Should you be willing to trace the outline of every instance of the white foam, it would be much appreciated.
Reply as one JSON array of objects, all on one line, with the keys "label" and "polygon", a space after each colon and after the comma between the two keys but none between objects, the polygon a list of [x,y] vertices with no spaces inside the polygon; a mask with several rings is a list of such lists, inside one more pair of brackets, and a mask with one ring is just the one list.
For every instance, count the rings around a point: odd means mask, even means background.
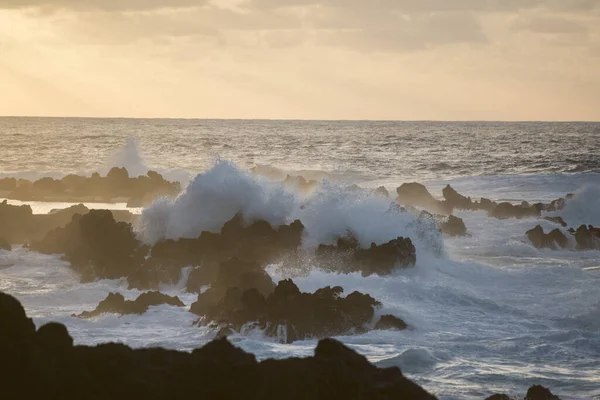
[{"label": "white foam", "polygon": [[576,228],[582,224],[600,227],[600,185],[588,185],[576,192],[574,197],[570,199],[567,199],[565,207],[559,213],[568,224]]}]

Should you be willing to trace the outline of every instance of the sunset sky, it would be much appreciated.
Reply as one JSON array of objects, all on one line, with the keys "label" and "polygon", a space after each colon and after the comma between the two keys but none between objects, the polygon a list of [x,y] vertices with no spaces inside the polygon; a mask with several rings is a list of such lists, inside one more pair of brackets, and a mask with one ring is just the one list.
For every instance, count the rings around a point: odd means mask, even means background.
[{"label": "sunset sky", "polygon": [[237,118],[451,120],[600,120],[600,0],[169,0],[0,0],[0,115]]}]

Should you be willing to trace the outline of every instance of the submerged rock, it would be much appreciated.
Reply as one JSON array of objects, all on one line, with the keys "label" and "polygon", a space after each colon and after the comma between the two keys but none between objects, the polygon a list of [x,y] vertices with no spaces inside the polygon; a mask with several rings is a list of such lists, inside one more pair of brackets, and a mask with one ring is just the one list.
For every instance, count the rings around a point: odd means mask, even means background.
[{"label": "submerged rock", "polygon": [[129,314],[142,314],[146,312],[149,307],[165,304],[175,306],[182,307],[186,305],[176,296],[170,296],[157,292],[147,292],[141,294],[134,301],[126,300],[120,293],[111,293],[103,300],[99,303],[95,310],[89,312],[85,311],[78,315],[73,315],[74,317],[83,318],[90,318],[104,313]]},{"label": "submerged rock", "polygon": [[101,344],[93,347],[75,346],[65,326],[55,323],[47,324],[37,331],[17,300],[0,292],[0,353],[3,365],[11,367],[3,369],[2,393],[5,398],[122,399],[140,398],[151,400],[184,399],[198,397],[217,399],[363,399],[403,399],[428,400],[436,398],[405,377],[398,367],[377,368],[364,357],[334,339],[324,339],[319,342],[312,357],[257,361],[253,355],[233,346],[227,339],[216,340],[189,353],[159,348],[132,349],[126,345],[113,343]]},{"label": "submerged rock", "polygon": [[506,202],[502,202],[504,203],[500,203],[488,212],[489,216],[500,219],[517,218],[519,219],[531,217],[541,217],[541,207],[538,205],[532,205],[526,204],[516,205]]},{"label": "submerged rock", "polygon": [[563,227],[567,227],[567,223],[564,221],[562,217],[558,216],[554,217],[545,217],[544,219],[554,223],[559,224]]},{"label": "submerged rock", "polygon": [[590,225],[582,225],[574,232],[574,236],[577,244],[577,248],[581,250],[589,250],[600,249],[600,228],[596,228]]}]

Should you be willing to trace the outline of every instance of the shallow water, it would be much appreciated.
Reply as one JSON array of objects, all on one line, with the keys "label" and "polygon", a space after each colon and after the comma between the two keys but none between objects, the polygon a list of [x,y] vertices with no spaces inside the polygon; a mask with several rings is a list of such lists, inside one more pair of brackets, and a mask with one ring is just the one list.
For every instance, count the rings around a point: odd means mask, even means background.
[{"label": "shallow water", "polygon": [[[600,225],[600,175],[597,169],[598,124],[466,124],[309,122],[177,121],[84,120],[22,121],[0,119],[0,127],[14,135],[20,130],[27,136],[44,128],[41,141],[47,144],[53,136],[58,143],[86,131],[86,138],[71,143],[83,154],[98,149],[95,159],[78,158],[72,148],[51,156],[41,150],[38,165],[30,166],[23,157],[31,149],[0,158],[0,170],[33,174],[101,169],[128,162],[143,171],[147,164],[167,173],[198,172],[213,166],[212,151],[234,161],[243,169],[264,163],[263,174],[278,179],[281,168],[333,180],[310,196],[273,191],[273,184],[247,176],[230,164],[220,164],[188,186],[188,196],[176,203],[167,203],[145,210],[144,218],[164,218],[165,224],[151,234],[140,232],[148,241],[163,235],[177,237],[191,234],[229,216],[223,202],[279,223],[300,217],[307,225],[307,248],[350,228],[366,243],[407,235],[415,241],[418,257],[416,267],[385,277],[333,274],[317,271],[293,279],[304,292],[329,285],[341,285],[347,294],[356,289],[370,294],[384,304],[377,314],[392,313],[403,318],[411,328],[400,332],[377,331],[339,338],[381,366],[399,365],[406,374],[443,399],[480,399],[496,391],[522,395],[531,384],[544,384],[565,399],[600,397],[600,269],[600,251],[540,250],[528,245],[524,232],[540,223],[546,230],[557,226],[539,219],[503,220],[490,219],[482,212],[459,212],[472,236],[442,240],[436,233],[419,231],[411,217],[386,214],[389,204],[381,199],[348,193],[341,188],[351,183],[372,187],[384,184],[391,189],[405,181],[420,179],[436,197],[447,183],[468,196],[511,200],[548,201],[576,191],[577,195],[559,214],[572,226],[585,222]],[[59,257],[40,255],[19,247],[12,252],[0,252],[0,266],[0,290],[16,295],[39,326],[48,321],[62,321],[80,345],[119,340],[135,347],[156,346],[190,350],[211,340],[214,334],[193,325],[195,317],[186,310],[168,306],[155,307],[142,316],[105,315],[89,320],[73,319],[70,314],[92,309],[112,290],[134,299],[140,292],[126,289],[126,283],[117,280],[82,284]],[[304,341],[286,345],[257,332],[231,338],[236,344],[261,358],[311,355],[317,341]],[[184,282],[161,290],[180,297],[189,308],[196,296],[183,293]],[[136,153],[134,143],[120,152],[114,152],[129,136],[138,136],[145,158]],[[216,202],[219,212],[201,214]],[[274,265],[268,269],[276,280],[281,277]],[[540,146],[540,134],[546,134],[545,149]],[[584,166],[592,172],[571,172]],[[369,140],[375,130],[380,137]]]}]

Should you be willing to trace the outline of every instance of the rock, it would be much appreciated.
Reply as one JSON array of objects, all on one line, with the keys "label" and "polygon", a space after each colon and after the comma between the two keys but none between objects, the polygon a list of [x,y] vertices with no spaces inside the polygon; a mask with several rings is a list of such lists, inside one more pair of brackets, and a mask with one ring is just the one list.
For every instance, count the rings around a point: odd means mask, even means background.
[{"label": "rock", "polygon": [[529,388],[526,395],[525,400],[560,400],[558,396],[553,395],[550,390],[540,385],[534,385]]},{"label": "rock", "polygon": [[589,250],[600,249],[600,228],[596,228],[590,225],[586,226],[582,224],[574,233],[578,250]]},{"label": "rock", "polygon": [[512,398],[505,394],[495,394],[493,395],[488,397],[484,400],[513,400]]},{"label": "rock", "polygon": [[389,197],[389,193],[387,189],[383,186],[379,186],[375,191],[375,194],[384,198],[388,198]]},{"label": "rock", "polygon": [[426,188],[425,186],[419,183],[414,182],[410,183],[405,183],[396,189],[398,195],[396,202],[402,205],[421,207],[434,214],[442,214],[447,215],[451,213],[452,209],[449,203],[440,201],[435,199]]},{"label": "rock", "polygon": [[254,288],[242,290],[238,287],[229,287],[223,296],[211,304],[206,299],[212,289],[199,296],[197,302],[192,305],[191,311],[205,317],[203,324],[213,323],[230,327],[240,332],[243,326],[249,323],[258,323],[267,336],[278,337],[282,342],[291,343],[298,340],[364,332],[374,315],[374,309],[381,304],[370,296],[358,292],[354,292],[345,297],[340,297],[343,291],[341,287],[326,287],[318,290],[313,294],[301,292],[292,280],[284,280],[279,282],[272,294],[266,297]]},{"label": "rock", "polygon": [[12,248],[9,242],[4,239],[5,238],[0,237],[0,250],[11,251],[12,249]]},{"label": "rock", "polygon": [[508,202],[504,202],[499,204],[490,211],[488,213],[489,216],[501,219],[516,218],[520,219],[530,217],[540,217],[541,211],[538,207],[534,206],[524,207],[522,205],[516,206]]},{"label": "rock", "polygon": [[399,318],[389,314],[387,315],[382,315],[376,324],[374,328],[376,330],[403,330],[407,328],[407,326],[405,322]]},{"label": "rock", "polygon": [[555,229],[549,233],[545,234],[543,229],[539,224],[536,227],[526,232],[527,236],[533,245],[537,248],[549,248],[551,249],[564,248],[568,247],[568,239],[559,229]]},{"label": "rock", "polygon": [[544,219],[554,223],[559,224],[563,227],[567,227],[567,223],[564,221],[562,217],[558,216],[556,217],[544,217]]},{"label": "rock", "polygon": [[[92,346],[74,346],[64,325],[52,323],[44,326],[37,331],[18,302],[10,296],[0,293],[0,348],[3,364],[11,366],[3,370],[2,394],[6,398],[119,399],[142,398],[148,400],[159,400],[193,398],[199,396],[212,399],[354,399],[361,398],[379,400],[394,398],[428,400],[436,398],[405,377],[398,368],[377,368],[364,357],[334,339],[325,339],[319,342],[312,357],[257,361],[254,356],[234,346],[225,338],[215,340],[189,353],[159,348],[132,349],[124,344],[109,343]],[[16,329],[16,334],[6,336],[5,329]],[[28,322],[28,328],[19,331],[16,326]]]},{"label": "rock", "polygon": [[145,256],[145,249],[136,238],[131,224],[115,221],[112,213],[107,210],[92,210],[87,214],[82,216],[78,214],[74,215],[71,222],[63,228],[58,228],[48,233],[41,241],[37,241],[31,244],[31,249],[47,254],[64,254],[75,270],[81,273],[83,280],[98,279],[114,279],[131,275],[135,271],[140,268]]},{"label": "rock", "polygon": [[469,197],[466,197],[460,194],[448,184],[442,191],[443,197],[451,206],[453,208],[465,210],[471,210],[475,208],[474,204]]},{"label": "rock", "polygon": [[139,295],[134,301],[125,300],[121,294],[117,293],[111,293],[103,300],[99,303],[95,310],[89,312],[85,311],[78,315],[73,315],[74,317],[83,318],[90,318],[104,313],[129,314],[142,314],[146,312],[149,307],[165,304],[175,306],[182,307],[186,305],[176,296],[170,296],[157,292],[146,292]]},{"label": "rock", "polygon": [[439,223],[439,227],[441,232],[448,236],[467,236],[467,229],[464,222],[461,218],[450,215],[446,221]]}]

